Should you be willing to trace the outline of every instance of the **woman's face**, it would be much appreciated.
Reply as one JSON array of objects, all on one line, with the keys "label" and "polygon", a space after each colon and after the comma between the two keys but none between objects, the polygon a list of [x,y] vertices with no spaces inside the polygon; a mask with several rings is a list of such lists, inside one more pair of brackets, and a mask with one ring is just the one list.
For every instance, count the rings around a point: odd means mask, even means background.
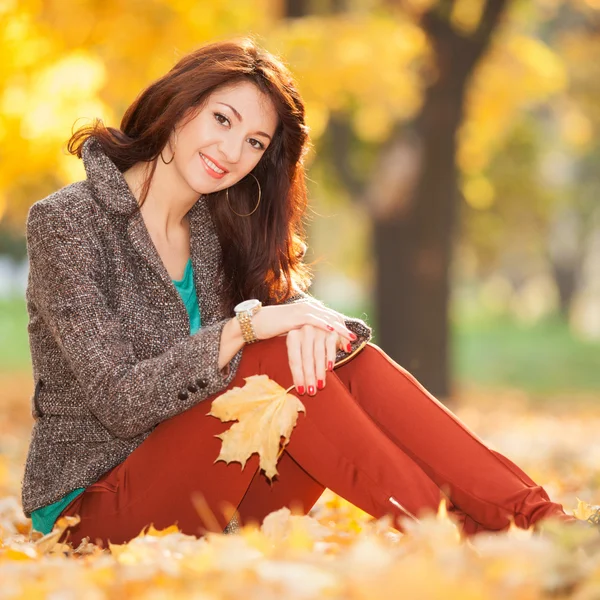
[{"label": "woman's face", "polygon": [[[176,152],[171,165],[197,194],[206,194],[230,187],[247,175],[256,165],[264,154],[274,135],[278,122],[278,116],[270,98],[261,92],[250,82],[242,82],[226,88],[220,88],[211,94],[206,104],[193,119],[176,130],[169,142]],[[162,153],[168,162],[173,153],[167,147]],[[207,160],[215,163],[210,165]]]}]

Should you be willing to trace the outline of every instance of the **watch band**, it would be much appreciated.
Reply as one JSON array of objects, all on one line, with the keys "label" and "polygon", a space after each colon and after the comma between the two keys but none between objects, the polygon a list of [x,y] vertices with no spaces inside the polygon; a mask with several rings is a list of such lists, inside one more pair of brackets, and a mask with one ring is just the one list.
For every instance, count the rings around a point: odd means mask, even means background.
[{"label": "watch band", "polygon": [[237,314],[237,316],[245,343],[250,344],[259,341],[259,340],[256,336],[252,323],[252,317],[254,313],[250,311],[245,311]]}]

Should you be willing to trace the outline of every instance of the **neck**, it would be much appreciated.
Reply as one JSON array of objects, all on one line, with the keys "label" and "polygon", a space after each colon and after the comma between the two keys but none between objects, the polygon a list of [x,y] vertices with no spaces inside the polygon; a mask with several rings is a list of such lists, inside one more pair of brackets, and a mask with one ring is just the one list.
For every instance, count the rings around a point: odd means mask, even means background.
[{"label": "neck", "polygon": [[[157,160],[157,164],[146,199],[139,209],[148,228],[167,240],[175,233],[188,226],[188,220],[187,213],[198,200],[200,195],[189,188],[178,175],[175,168],[171,165],[165,165],[161,160]],[[142,187],[149,170],[151,163],[137,163],[124,172],[123,176],[136,200],[140,203]]]}]

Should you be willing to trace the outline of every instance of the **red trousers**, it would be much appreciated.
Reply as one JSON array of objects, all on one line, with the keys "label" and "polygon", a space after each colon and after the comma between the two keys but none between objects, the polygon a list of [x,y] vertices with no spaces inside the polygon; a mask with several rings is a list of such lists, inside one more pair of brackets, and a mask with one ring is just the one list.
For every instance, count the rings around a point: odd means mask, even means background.
[{"label": "red trousers", "polygon": [[564,513],[562,505],[551,501],[546,491],[506,457],[493,450],[430,393],[416,379],[375,344],[368,343],[362,351],[327,374],[324,390],[300,396],[305,407],[277,464],[278,475],[270,482],[258,467],[258,455],[253,453],[242,470],[240,462],[215,461],[222,443],[217,436],[233,424],[208,415],[212,400],[232,387],[245,385],[244,377],[264,373],[287,389],[294,382],[289,368],[285,335],[245,346],[237,375],[226,389],[158,425],[146,439],[125,460],[100,478],[63,510],[62,516],[80,514],[81,522],[61,537],[76,547],[85,536],[101,546],[126,543],[152,523],[158,530],[174,524],[184,533],[200,537],[208,531],[224,531],[236,508],[241,524],[260,523],[271,512],[286,506],[297,514],[307,514],[326,487],[374,517],[392,514],[394,527],[404,532],[403,522],[437,511],[442,497],[446,497],[448,512],[458,520],[463,537],[483,531],[505,531],[513,519],[517,527],[526,529],[541,518],[552,517],[574,522],[575,518]]}]

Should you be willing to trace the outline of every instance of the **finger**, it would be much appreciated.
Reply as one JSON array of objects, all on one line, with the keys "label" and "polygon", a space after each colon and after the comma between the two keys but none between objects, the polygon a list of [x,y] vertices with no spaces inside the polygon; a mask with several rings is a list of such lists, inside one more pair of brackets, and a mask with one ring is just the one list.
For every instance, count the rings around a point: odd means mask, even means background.
[{"label": "finger", "polygon": [[313,312],[305,314],[305,323],[299,327],[301,328],[305,325],[312,325],[327,331],[335,331],[343,337],[346,344],[350,341],[354,341],[357,337],[356,334],[346,327],[343,321],[341,322],[336,316],[335,318],[323,317]]},{"label": "finger", "polygon": [[335,322],[338,323],[342,331],[346,332],[347,335],[343,336],[354,342],[358,336],[350,329],[346,325],[346,321],[344,315],[335,311],[333,311],[335,315]]},{"label": "finger", "polygon": [[288,358],[290,369],[295,387],[298,394],[304,394],[306,389],[302,364],[301,343],[301,335],[300,330],[290,330],[287,336],[286,343],[288,354]]},{"label": "finger", "polygon": [[350,352],[351,350],[351,342],[353,342],[356,337],[355,335],[352,331],[352,335],[355,336],[355,337],[349,340],[348,337],[340,336],[338,336],[339,348],[345,352]]},{"label": "finger", "polygon": [[301,345],[302,363],[304,374],[304,380],[306,384],[306,390],[309,395],[316,395],[316,389],[315,370],[314,366],[315,362],[314,354],[315,332],[314,327],[307,325],[301,329]]},{"label": "finger", "polygon": [[328,333],[316,328],[314,330],[314,368],[317,384],[317,390],[322,390],[325,384],[326,372],[326,343],[330,335],[338,335],[334,332]]},{"label": "finger", "polygon": [[327,371],[333,371],[333,366],[336,360],[337,348],[338,340],[340,339],[338,334],[336,332],[332,332],[327,336],[326,345],[326,351]]}]

